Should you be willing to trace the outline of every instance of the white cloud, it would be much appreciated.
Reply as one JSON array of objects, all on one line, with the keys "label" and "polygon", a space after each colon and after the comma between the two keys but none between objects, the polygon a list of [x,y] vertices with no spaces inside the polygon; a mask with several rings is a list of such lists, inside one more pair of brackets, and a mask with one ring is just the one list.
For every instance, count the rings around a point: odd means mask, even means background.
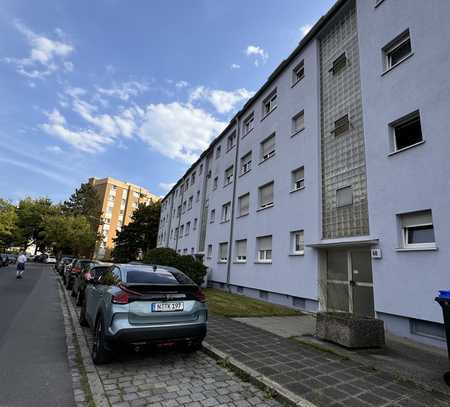
[{"label": "white cloud", "polygon": [[54,145],[52,146],[48,146],[47,145],[46,150],[53,153],[61,153],[62,151],[62,149],[58,146]]},{"label": "white cloud", "polygon": [[175,85],[177,88],[183,88],[188,86],[190,84],[186,81],[183,80],[176,82]]},{"label": "white cloud", "polygon": [[232,63],[234,64],[231,64],[230,68],[233,69],[239,69],[240,67],[240,65],[238,64]]},{"label": "white cloud", "polygon": [[52,74],[61,68],[65,71],[69,72],[73,70],[73,64],[65,59],[75,50],[73,46],[63,38],[63,34],[61,30],[57,28],[57,34],[59,40],[52,39],[35,33],[20,21],[15,21],[15,28],[25,37],[30,47],[29,56],[24,58],[14,58],[8,57],[4,59],[7,62],[15,65],[18,73],[32,79],[41,79]]},{"label": "white cloud", "polygon": [[117,97],[123,101],[128,101],[132,97],[138,96],[140,94],[148,90],[149,88],[147,84],[136,81],[127,81],[129,82],[124,82],[120,84],[113,84],[112,88],[107,88],[97,87],[97,91],[101,94],[113,97]]},{"label": "white cloud", "polygon": [[310,31],[313,25],[311,24],[307,24],[303,26],[300,29],[301,32],[303,37]]},{"label": "white cloud", "polygon": [[151,104],[147,108],[143,125],[139,128],[139,135],[142,140],[148,144],[156,151],[170,158],[190,164],[194,162],[202,151],[206,149],[213,138],[219,134],[225,127],[226,123],[218,121],[210,114],[189,104],[183,104],[176,102],[168,104]]},{"label": "white cloud", "polygon": [[250,45],[245,49],[245,54],[250,57],[254,58],[254,62],[255,66],[259,66],[260,62],[265,63],[267,60],[269,56],[267,52],[262,47],[254,45]]},{"label": "white cloud", "polygon": [[191,102],[200,100],[204,100],[212,104],[217,111],[222,114],[227,113],[235,109],[238,104],[248,99],[255,93],[244,88],[233,90],[235,91],[213,90],[209,89],[202,86],[199,86],[192,91],[190,97]]},{"label": "white cloud", "polygon": [[167,192],[172,189],[175,184],[176,184],[175,182],[171,182],[167,183],[161,182],[160,184],[159,182],[159,187],[165,192]]},{"label": "white cloud", "polygon": [[79,150],[89,153],[99,152],[104,150],[104,146],[113,142],[112,138],[95,132],[89,129],[75,131],[68,129],[66,120],[56,108],[51,112],[46,112],[47,119],[47,123],[45,123],[40,126],[42,130],[51,135],[61,139]]}]

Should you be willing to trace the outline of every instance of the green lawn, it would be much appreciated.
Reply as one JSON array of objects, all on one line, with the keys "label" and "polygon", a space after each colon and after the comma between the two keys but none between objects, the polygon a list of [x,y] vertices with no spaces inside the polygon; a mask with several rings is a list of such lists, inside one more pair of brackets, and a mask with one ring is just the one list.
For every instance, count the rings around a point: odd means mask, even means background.
[{"label": "green lawn", "polygon": [[220,290],[209,288],[204,290],[207,299],[209,311],[213,314],[229,317],[252,317],[275,316],[288,316],[301,315],[298,311],[285,307],[268,303],[263,301],[252,299],[242,295],[233,294]]}]

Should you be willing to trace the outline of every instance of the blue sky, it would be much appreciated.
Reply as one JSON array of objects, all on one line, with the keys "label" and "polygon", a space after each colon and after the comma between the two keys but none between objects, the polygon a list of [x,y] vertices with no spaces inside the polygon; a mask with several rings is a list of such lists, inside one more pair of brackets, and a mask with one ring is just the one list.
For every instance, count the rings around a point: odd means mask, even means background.
[{"label": "blue sky", "polygon": [[294,48],[311,25],[332,6],[334,0],[240,0],[133,0],[41,0],[37,1],[3,0],[0,12],[0,196],[15,201],[26,196],[47,196],[56,201],[64,200],[80,183],[92,176],[101,177],[110,176],[146,187],[156,194],[163,195],[251,95],[261,86],[273,70]]}]

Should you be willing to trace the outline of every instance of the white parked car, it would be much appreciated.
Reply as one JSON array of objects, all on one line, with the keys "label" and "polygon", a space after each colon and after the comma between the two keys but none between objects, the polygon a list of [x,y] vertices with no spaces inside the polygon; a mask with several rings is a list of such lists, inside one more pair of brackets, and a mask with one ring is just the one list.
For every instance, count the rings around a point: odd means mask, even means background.
[{"label": "white parked car", "polygon": [[55,264],[56,262],[56,258],[53,256],[48,256],[45,261],[45,263],[50,264]]}]

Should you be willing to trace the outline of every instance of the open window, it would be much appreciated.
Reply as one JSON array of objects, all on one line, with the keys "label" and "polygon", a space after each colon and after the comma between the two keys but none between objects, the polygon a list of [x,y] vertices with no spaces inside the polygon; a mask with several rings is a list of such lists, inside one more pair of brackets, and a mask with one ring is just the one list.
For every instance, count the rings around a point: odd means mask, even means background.
[{"label": "open window", "polygon": [[424,210],[415,212],[400,214],[399,217],[401,229],[402,241],[402,247],[406,249],[432,249],[436,248],[434,229],[431,210]]}]

